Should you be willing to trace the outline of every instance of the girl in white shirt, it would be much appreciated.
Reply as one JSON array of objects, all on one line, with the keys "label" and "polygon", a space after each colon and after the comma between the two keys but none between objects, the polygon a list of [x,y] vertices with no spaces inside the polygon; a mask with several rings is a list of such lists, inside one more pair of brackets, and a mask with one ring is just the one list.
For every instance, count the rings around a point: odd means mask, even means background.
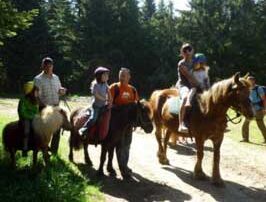
[{"label": "girl in white shirt", "polygon": [[[210,86],[210,83],[208,74],[209,68],[206,64],[206,62],[207,60],[205,55],[201,53],[196,53],[193,62],[194,63],[192,71],[192,74],[197,81],[199,85],[200,90],[205,91],[203,90],[208,90]],[[197,90],[195,87],[193,88],[191,88],[188,96],[189,103],[187,100],[186,106],[190,106],[189,101],[191,104],[191,101]]]}]

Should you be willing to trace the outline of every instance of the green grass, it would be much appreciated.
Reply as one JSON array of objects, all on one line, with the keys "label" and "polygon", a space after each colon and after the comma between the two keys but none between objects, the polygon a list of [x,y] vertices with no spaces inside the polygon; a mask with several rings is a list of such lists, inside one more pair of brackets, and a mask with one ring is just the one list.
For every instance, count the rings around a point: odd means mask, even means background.
[{"label": "green grass", "polygon": [[[17,169],[11,169],[9,165],[10,161],[8,154],[3,151],[2,141],[0,144],[0,201],[35,201],[69,201],[73,202],[78,201],[104,201],[103,195],[100,191],[100,185],[96,182],[92,181],[83,175],[76,166],[71,163],[69,163],[66,157],[66,151],[68,152],[66,137],[61,139],[59,155],[51,158],[51,165],[46,168],[43,165],[42,155],[39,153],[38,160],[38,166],[34,170],[32,167],[32,153],[30,152],[27,158],[22,158],[19,151],[16,156],[17,162]],[[0,131],[2,137],[2,130],[5,124],[17,118],[15,117],[9,117],[4,115],[0,115]]]},{"label": "green grass", "polygon": [[[236,124],[228,123],[228,129],[230,130],[227,134],[227,136],[234,140],[239,142],[242,138],[242,131],[241,131],[243,123],[245,118],[242,116],[241,115],[242,121],[238,124]],[[260,131],[257,125],[255,120],[253,121],[251,121],[249,131],[249,140],[254,143],[257,144],[261,144],[264,140],[263,136]],[[231,110],[228,114],[229,114],[231,118],[235,117],[235,113]],[[264,119],[264,123],[266,123],[266,116]]]}]

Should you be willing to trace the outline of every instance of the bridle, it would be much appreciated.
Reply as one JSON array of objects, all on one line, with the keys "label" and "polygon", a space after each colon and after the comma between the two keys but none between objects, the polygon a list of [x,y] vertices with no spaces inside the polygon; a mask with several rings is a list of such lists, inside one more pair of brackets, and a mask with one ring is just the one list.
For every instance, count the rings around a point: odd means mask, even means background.
[{"label": "bridle", "polygon": [[[231,107],[231,108],[235,113],[235,117],[231,118],[230,117],[227,113],[226,116],[227,122],[232,122],[230,123],[236,124],[240,123],[242,121],[241,114],[239,111],[234,108]],[[239,120],[236,120],[237,119]]]},{"label": "bridle", "polygon": [[150,122],[151,121],[147,121],[143,119],[140,103],[137,103],[136,119],[133,125],[135,127],[148,125]]}]

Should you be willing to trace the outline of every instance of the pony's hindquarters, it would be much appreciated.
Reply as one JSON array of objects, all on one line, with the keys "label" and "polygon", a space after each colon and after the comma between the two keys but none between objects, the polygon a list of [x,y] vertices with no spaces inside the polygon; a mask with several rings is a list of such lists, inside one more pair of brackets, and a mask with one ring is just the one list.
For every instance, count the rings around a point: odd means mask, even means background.
[{"label": "pony's hindquarters", "polygon": [[84,113],[85,108],[80,108],[75,110],[71,113],[70,118],[71,127],[70,134],[70,139],[69,141],[71,149],[74,148],[76,150],[77,150],[81,149],[82,143],[83,143],[80,136],[78,132],[78,129],[83,125],[83,121],[81,124],[81,117],[80,117],[82,113]]},{"label": "pony's hindquarters", "polygon": [[[150,103],[152,107],[153,111],[153,119],[155,126],[155,132],[156,138],[158,145],[158,150],[157,155],[161,164],[169,164],[169,160],[167,159],[166,152],[167,145],[169,138],[170,134],[170,130],[166,129],[168,128],[168,126],[164,124],[168,121],[164,118],[163,110],[166,109],[164,106],[166,102],[169,97],[177,96],[179,94],[178,93],[177,89],[173,88],[169,89],[159,90],[157,90],[153,92],[150,98]],[[178,124],[178,122],[175,123]],[[167,133],[165,132],[168,131]]]},{"label": "pony's hindquarters", "polygon": [[21,130],[21,135],[19,129],[18,121],[16,121],[14,122],[9,123],[4,127],[2,135],[2,142],[5,150],[10,152],[11,151],[14,149],[18,149],[19,143],[20,141],[18,140],[22,138],[19,138],[23,135]]}]

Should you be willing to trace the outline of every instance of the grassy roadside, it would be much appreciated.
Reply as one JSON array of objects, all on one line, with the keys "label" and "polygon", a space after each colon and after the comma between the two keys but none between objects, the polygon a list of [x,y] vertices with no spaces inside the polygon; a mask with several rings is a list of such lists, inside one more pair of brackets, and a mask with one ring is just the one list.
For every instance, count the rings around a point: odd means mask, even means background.
[{"label": "grassy roadside", "polygon": [[[65,154],[68,149],[66,137],[63,137],[60,146],[59,156],[51,158],[51,164],[49,168],[43,168],[42,154],[39,154],[38,162],[38,166],[36,169],[32,169],[32,155],[30,151],[28,158],[22,158],[20,152],[17,152],[17,168],[14,170],[9,168],[9,158],[3,150],[2,142],[1,140],[0,147],[0,201],[72,201],[104,201],[104,198],[100,191],[100,185],[83,176],[77,167],[69,162]],[[5,124],[16,119],[15,115],[11,116],[0,114],[0,137],[2,140],[2,130]]]},{"label": "grassy roadside", "polygon": [[[241,115],[242,120],[240,123],[236,124],[228,123],[228,128],[230,131],[226,133],[226,135],[235,141],[239,142],[242,138],[242,127],[245,118],[242,116]],[[249,139],[251,143],[261,145],[264,140],[263,136],[257,125],[255,120],[253,120],[252,122],[251,120],[249,131]],[[229,115],[232,119],[235,115],[236,114],[232,111],[229,111]],[[266,116],[264,119],[264,123],[266,124]]]}]

